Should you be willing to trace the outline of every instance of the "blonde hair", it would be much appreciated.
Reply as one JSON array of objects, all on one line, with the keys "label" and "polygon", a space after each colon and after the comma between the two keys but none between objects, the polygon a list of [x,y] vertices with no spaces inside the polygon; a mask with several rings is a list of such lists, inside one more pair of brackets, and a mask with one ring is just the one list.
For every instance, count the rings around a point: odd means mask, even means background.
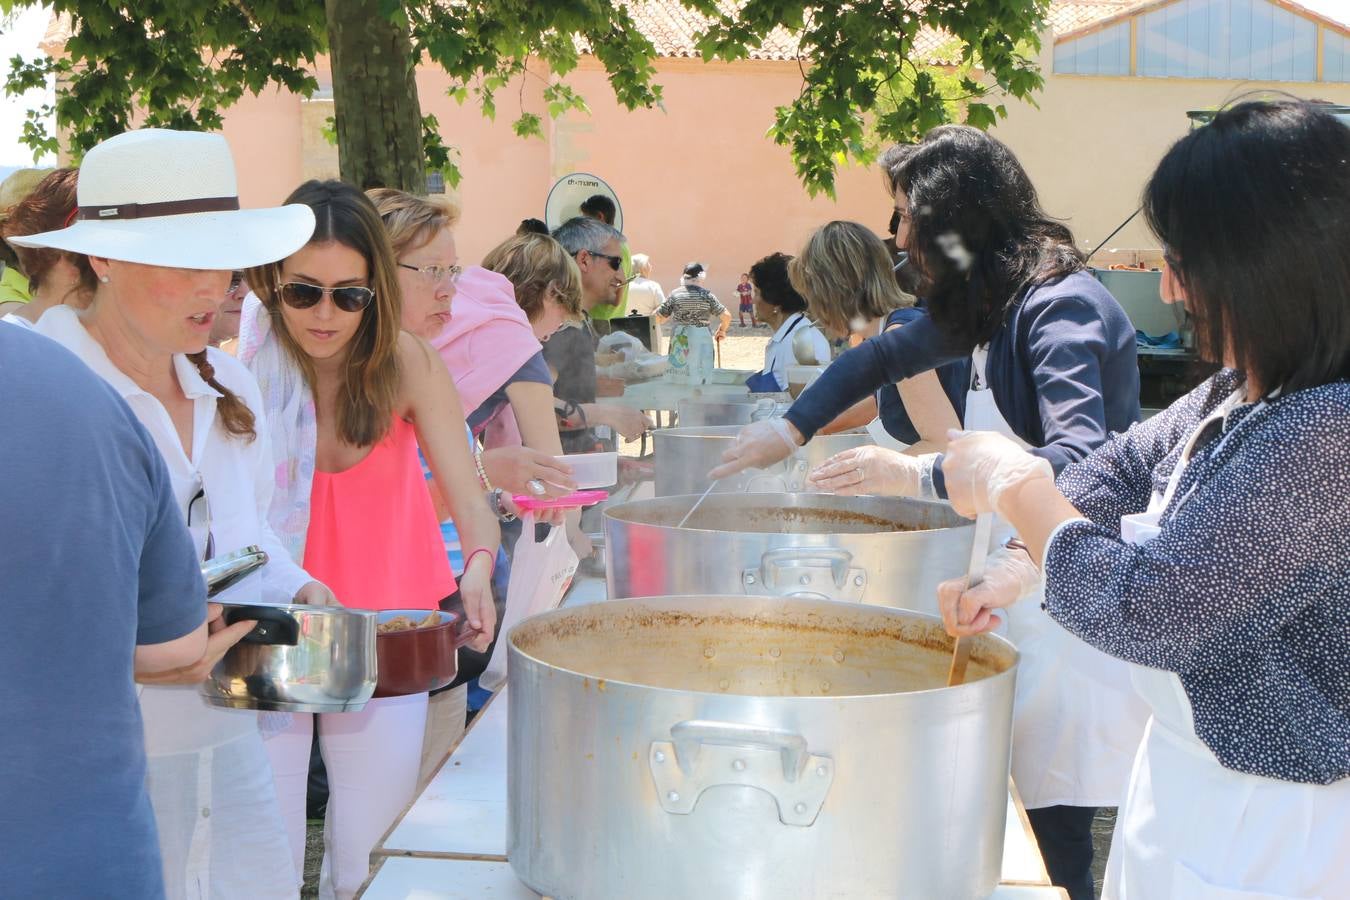
[{"label": "blonde hair", "polygon": [[454,199],[445,195],[420,197],[392,188],[374,188],[366,192],[382,219],[395,255],[399,256],[423,246],[433,239],[441,229],[451,228],[459,221],[460,207]]},{"label": "blonde hair", "polygon": [[833,221],[815,230],[801,251],[787,266],[791,285],[807,300],[812,317],[837,331],[849,332],[858,318],[868,321],[885,317],[894,309],[913,305],[914,298],[904,293],[896,283],[890,255],[881,239],[864,226],[854,222]]},{"label": "blonde hair", "polygon": [[489,252],[482,261],[482,267],[506,276],[514,286],[516,300],[532,323],[542,314],[544,298],[550,284],[554,286],[564,307],[574,316],[581,312],[581,279],[578,267],[565,248],[550,236],[528,233],[510,238]]},{"label": "blonde hair", "polygon": [[[374,299],[364,311],[341,372],[342,383],[337,393],[337,433],[344,442],[361,447],[372,446],[384,437],[391,423],[400,387],[398,344],[401,331],[401,298],[394,254],[379,215],[368,197],[356,188],[336,180],[311,180],[301,185],[287,198],[286,203],[302,203],[312,208],[317,224],[309,244],[338,243],[360,253],[367,263],[370,289],[374,291]],[[311,388],[317,384],[313,362],[292,336],[282,315],[278,286],[284,260],[248,270],[245,277],[269,313],[281,344],[300,368]]]}]

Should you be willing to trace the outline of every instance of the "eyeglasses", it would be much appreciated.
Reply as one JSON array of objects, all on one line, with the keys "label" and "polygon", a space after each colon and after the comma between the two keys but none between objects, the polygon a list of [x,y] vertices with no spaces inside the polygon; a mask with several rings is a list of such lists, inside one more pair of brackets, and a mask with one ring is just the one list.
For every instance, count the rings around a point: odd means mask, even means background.
[{"label": "eyeglasses", "polygon": [[608,261],[611,268],[616,272],[621,269],[623,262],[622,256],[617,256],[600,253],[592,251],[586,251],[593,257],[604,259]]},{"label": "eyeglasses", "polygon": [[227,296],[232,295],[237,292],[243,282],[243,273],[239,271],[234,271],[231,276],[231,279],[227,288]]},{"label": "eyeglasses", "polygon": [[433,284],[439,283],[444,279],[448,277],[450,284],[456,284],[463,270],[460,265],[443,266],[439,265],[431,265],[419,267],[399,262],[400,267],[416,272]]},{"label": "eyeglasses", "polygon": [[351,286],[331,288],[314,285],[302,282],[289,282],[278,285],[279,297],[286,305],[299,310],[308,309],[319,303],[325,295],[330,295],[335,306],[346,312],[358,312],[366,308],[375,297],[374,291],[367,287],[359,286]]},{"label": "eyeglasses", "polygon": [[[211,515],[209,502],[201,474],[196,473],[192,497],[188,504],[186,520],[189,531],[193,534],[194,542],[204,546],[203,560],[209,560],[215,557],[214,538],[211,527]],[[204,539],[198,541],[198,535],[204,534]]]}]

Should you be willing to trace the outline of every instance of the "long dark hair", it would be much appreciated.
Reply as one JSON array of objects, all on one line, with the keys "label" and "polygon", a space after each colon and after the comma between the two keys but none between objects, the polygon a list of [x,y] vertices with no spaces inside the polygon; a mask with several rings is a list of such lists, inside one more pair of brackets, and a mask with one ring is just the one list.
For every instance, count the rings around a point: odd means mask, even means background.
[{"label": "long dark hair", "polygon": [[1144,191],[1144,210],[1149,225],[1165,246],[1196,318],[1197,350],[1211,360],[1223,362],[1226,349],[1239,369],[1268,395],[1277,390],[1289,392],[1350,377],[1350,129],[1316,104],[1289,100],[1243,102],[1216,114],[1211,122],[1177,141],[1161,161]]},{"label": "long dark hair", "polygon": [[974,127],[951,125],[935,128],[909,150],[887,155],[893,188],[903,191],[908,198],[911,223],[906,248],[922,276],[920,288],[934,322],[957,344],[970,349],[989,340],[1027,287],[1060,278],[1084,268],[1083,254],[1075,247],[1071,230],[1046,214],[1024,169],[1006,145]]},{"label": "long dark hair", "polygon": [[[399,390],[398,342],[401,329],[401,300],[394,256],[384,224],[371,200],[357,188],[336,180],[309,180],[298,187],[284,202],[305,204],[313,210],[317,223],[309,244],[339,243],[361,254],[367,263],[370,286],[375,298],[364,311],[342,370],[343,384],[337,395],[337,433],[347,443],[362,447],[376,444],[388,431]],[[270,314],[279,339],[313,388],[316,376],[312,362],[287,329],[277,289],[284,260],[248,271],[246,278]]]}]

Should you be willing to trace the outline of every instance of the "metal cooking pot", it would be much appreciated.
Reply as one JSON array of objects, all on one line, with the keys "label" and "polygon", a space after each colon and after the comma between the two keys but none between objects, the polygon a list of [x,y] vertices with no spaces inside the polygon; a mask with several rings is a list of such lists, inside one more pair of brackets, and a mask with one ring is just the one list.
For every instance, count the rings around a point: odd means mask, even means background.
[{"label": "metal cooking pot", "polygon": [[[225,654],[198,689],[208,703],[222,707],[297,712],[336,712],[360,710],[371,697],[377,683],[376,612],[338,607],[224,603],[224,624],[253,619],[259,624]],[[266,562],[267,555],[254,546],[204,563],[202,569],[210,593],[219,591],[228,579],[238,580]]]},{"label": "metal cooking pot", "polygon": [[761,419],[781,415],[789,403],[780,401],[776,396],[754,395],[748,400],[723,400],[691,398],[681,400],[677,407],[678,424],[682,428],[712,426],[743,425]]},{"label": "metal cooking pot", "polygon": [[809,600],[718,596],[623,600],[550,612],[528,619],[509,633],[508,858],[516,874],[535,891],[562,900],[665,900],[672,897],[756,898],[972,900],[989,896],[998,884],[1004,838],[1016,651],[1001,637],[975,639],[970,682],[945,687],[952,646],[936,618],[890,609]]},{"label": "metal cooking pot", "polygon": [[[660,429],[653,433],[656,462],[655,492],[658,497],[702,493],[710,484],[706,473],[722,463],[722,454],[730,448],[741,428],[737,425]],[[818,436],[787,459],[765,469],[748,469],[719,481],[713,489],[713,493],[779,492],[810,491],[806,478],[811,470],[836,453],[853,448],[872,444],[873,440],[864,430]]]},{"label": "metal cooking pot", "polygon": [[812,597],[937,612],[936,588],[941,581],[962,576],[969,564],[974,523],[957,515],[949,504],[888,497],[844,497],[828,494],[756,494],[751,497],[713,494],[705,498],[682,528],[678,526],[698,496],[661,497],[618,505],[604,510],[604,525],[608,554],[607,584],[609,598],[689,594],[732,594]]}]

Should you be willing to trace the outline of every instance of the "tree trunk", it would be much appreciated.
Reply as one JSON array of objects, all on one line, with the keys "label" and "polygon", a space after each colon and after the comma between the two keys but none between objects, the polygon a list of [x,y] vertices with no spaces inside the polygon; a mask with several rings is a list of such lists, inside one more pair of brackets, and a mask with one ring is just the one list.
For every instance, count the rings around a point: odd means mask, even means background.
[{"label": "tree trunk", "polygon": [[414,75],[414,62],[409,33],[380,13],[381,0],[325,0],[340,172],[342,179],[361,188],[392,187],[419,194],[426,190],[420,107]]}]

